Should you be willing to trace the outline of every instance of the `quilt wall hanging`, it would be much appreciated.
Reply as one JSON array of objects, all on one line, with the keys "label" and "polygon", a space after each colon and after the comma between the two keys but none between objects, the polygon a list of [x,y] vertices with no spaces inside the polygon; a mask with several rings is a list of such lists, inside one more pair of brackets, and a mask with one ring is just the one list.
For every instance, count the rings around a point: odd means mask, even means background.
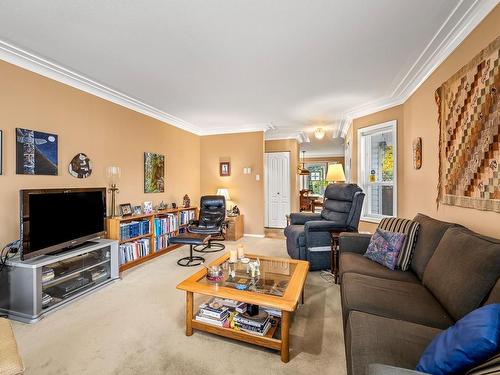
[{"label": "quilt wall hanging", "polygon": [[500,80],[500,37],[497,37],[490,45],[483,50],[471,61],[438,88],[435,96],[439,111],[438,117],[439,127],[439,174],[437,204],[444,204],[500,212],[500,104],[499,100]]}]

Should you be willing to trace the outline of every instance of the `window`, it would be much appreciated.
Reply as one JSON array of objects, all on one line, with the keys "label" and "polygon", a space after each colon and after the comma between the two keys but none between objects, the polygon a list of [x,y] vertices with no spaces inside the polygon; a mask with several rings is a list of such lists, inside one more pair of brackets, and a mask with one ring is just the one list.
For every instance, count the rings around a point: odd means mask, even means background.
[{"label": "window", "polygon": [[397,123],[395,120],[389,122],[364,128],[358,130],[358,153],[359,172],[358,181],[360,186],[366,195],[362,213],[362,220],[378,222],[384,217],[397,216],[397,136],[396,127]]},{"label": "window", "polygon": [[327,183],[325,180],[327,169],[328,163],[324,162],[316,162],[314,163],[305,163],[305,167],[310,171],[310,175],[306,182],[307,189],[311,191],[312,194],[323,196]]}]

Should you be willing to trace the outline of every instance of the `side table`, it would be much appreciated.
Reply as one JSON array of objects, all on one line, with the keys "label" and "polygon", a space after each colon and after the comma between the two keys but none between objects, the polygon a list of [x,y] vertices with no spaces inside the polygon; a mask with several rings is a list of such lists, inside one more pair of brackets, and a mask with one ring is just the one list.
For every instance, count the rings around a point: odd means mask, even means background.
[{"label": "side table", "polygon": [[225,236],[227,240],[234,241],[236,241],[242,237],[243,237],[244,229],[244,215],[239,214],[241,215],[233,216],[227,216],[226,218],[228,226],[227,227]]},{"label": "side table", "polygon": [[331,232],[330,230],[331,242],[331,272],[334,278],[335,285],[336,284],[338,284],[339,274],[338,276],[339,271],[338,267],[339,257],[338,251],[339,245],[339,237],[341,232],[339,231],[332,230]]}]

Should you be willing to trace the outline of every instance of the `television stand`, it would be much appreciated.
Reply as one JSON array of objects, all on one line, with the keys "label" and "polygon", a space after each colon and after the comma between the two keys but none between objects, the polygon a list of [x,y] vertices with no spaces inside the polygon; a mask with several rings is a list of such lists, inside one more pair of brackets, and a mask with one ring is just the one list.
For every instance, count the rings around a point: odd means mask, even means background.
[{"label": "television stand", "polygon": [[54,254],[40,256],[22,261],[18,255],[8,260],[5,268],[0,274],[0,313],[5,313],[11,319],[27,323],[32,323],[37,321],[47,314],[74,300],[92,292],[108,284],[119,277],[118,250],[118,241],[106,239],[87,242],[72,249]]}]

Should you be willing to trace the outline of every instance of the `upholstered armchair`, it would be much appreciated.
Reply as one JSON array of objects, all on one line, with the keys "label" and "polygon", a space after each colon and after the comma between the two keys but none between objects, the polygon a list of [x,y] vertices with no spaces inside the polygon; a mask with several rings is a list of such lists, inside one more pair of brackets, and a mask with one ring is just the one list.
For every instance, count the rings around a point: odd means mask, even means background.
[{"label": "upholstered armchair", "polygon": [[357,232],[364,198],[365,195],[357,184],[336,183],[328,185],[325,191],[323,209],[321,213],[291,213],[290,218],[290,223],[285,229],[286,242],[288,254],[294,259],[306,260],[310,262],[310,270],[316,270],[329,269],[331,261],[331,231],[346,232]]},{"label": "upholstered armchair", "polygon": [[206,245],[200,245],[192,247],[195,251],[207,253],[220,251],[224,249],[225,245],[219,242],[215,242],[214,240],[225,240],[226,218],[226,205],[224,196],[214,195],[202,196],[200,200],[200,211],[198,220],[191,220],[188,226],[188,232],[202,234],[211,235],[211,237]]}]

